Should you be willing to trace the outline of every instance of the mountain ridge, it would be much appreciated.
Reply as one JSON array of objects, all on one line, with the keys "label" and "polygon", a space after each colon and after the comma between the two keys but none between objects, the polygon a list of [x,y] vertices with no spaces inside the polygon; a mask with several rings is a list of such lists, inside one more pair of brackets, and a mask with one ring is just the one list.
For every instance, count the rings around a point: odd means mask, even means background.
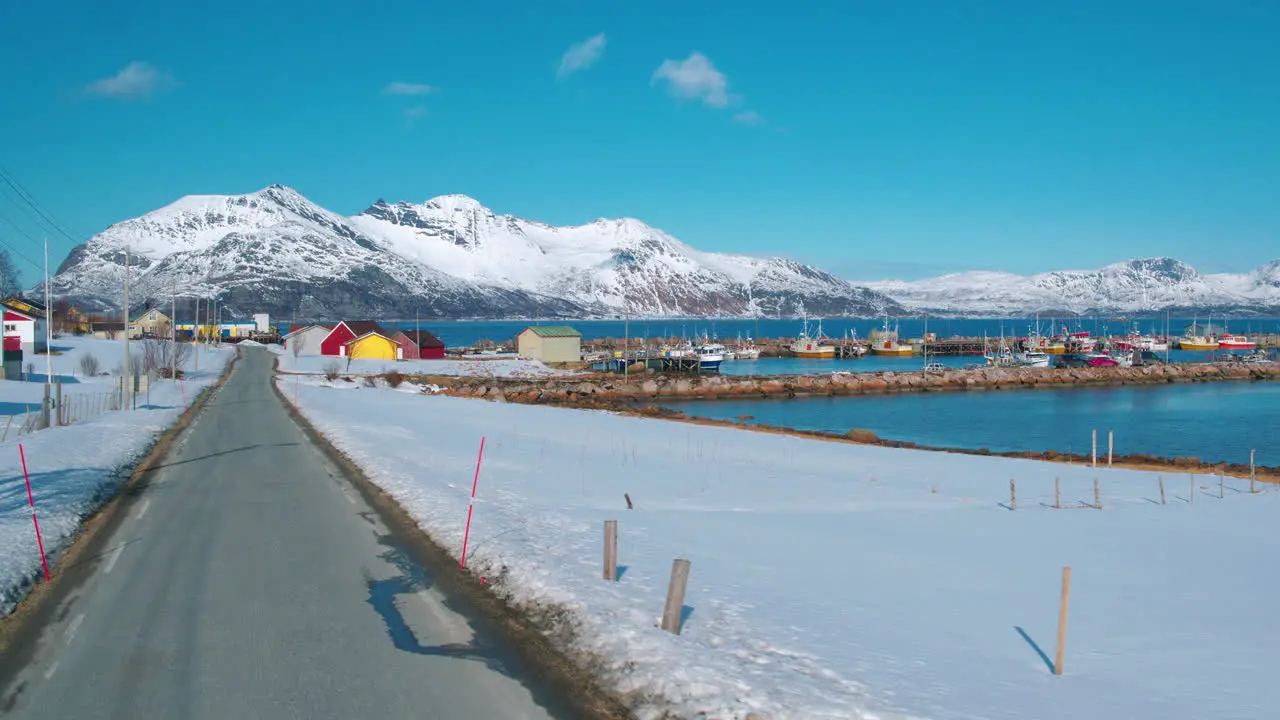
[{"label": "mountain ridge", "polygon": [[441,195],[419,204],[379,200],[350,218],[326,210],[285,185],[274,185],[246,195],[191,195],[142,216],[116,223],[73,250],[50,281],[51,292],[101,310],[119,308],[126,247],[131,250],[131,305],[167,301],[172,297],[216,297],[235,316],[264,310],[276,315],[310,318],[389,315],[458,318],[756,315],[765,314],[878,315],[903,309],[890,299],[816,268],[780,258],[765,259],[700,251],[635,218],[598,219],[582,226],[559,226],[497,214],[467,195]]}]

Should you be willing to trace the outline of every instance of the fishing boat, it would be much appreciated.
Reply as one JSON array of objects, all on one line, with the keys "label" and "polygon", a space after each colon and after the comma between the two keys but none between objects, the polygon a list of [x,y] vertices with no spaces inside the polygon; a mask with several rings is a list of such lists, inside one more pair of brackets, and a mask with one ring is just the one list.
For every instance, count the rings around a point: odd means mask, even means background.
[{"label": "fishing boat", "polygon": [[693,349],[694,354],[699,360],[699,370],[718,370],[725,357],[725,346],[716,342],[704,342]]},{"label": "fishing boat", "polygon": [[1014,359],[1017,365],[1022,367],[1037,368],[1045,368],[1050,367],[1051,358],[1049,354],[1040,350],[1034,349],[1030,349],[1014,355]]},{"label": "fishing boat", "polygon": [[760,358],[760,349],[754,343],[751,338],[747,338],[746,344],[740,345],[735,352],[736,359],[743,360],[756,360]]},{"label": "fishing boat", "polygon": [[1252,350],[1256,348],[1256,343],[1250,340],[1245,336],[1228,334],[1223,336],[1218,339],[1218,348],[1224,350]]},{"label": "fishing boat", "polygon": [[1185,336],[1179,340],[1178,347],[1183,350],[1201,351],[1208,350],[1216,350],[1219,346],[1218,340],[1212,337],[1195,335],[1197,336]]},{"label": "fishing boat", "polygon": [[870,349],[873,354],[893,356],[909,356],[915,353],[911,345],[900,343],[899,339],[898,326],[890,330],[888,317],[886,316],[883,329],[878,331],[872,331],[872,335]]},{"label": "fishing boat", "polygon": [[823,344],[821,321],[818,322],[816,333],[812,338],[809,334],[809,328],[806,316],[803,320],[801,334],[787,347],[796,357],[824,359],[834,358],[836,353],[835,345]]}]

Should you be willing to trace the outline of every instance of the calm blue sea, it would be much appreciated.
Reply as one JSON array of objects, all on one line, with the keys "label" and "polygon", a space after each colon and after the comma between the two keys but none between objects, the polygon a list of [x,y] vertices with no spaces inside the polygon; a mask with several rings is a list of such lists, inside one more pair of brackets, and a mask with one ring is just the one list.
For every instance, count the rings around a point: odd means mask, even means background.
[{"label": "calm blue sea", "polygon": [[[801,331],[802,323],[799,319],[770,319],[748,320],[724,319],[661,319],[657,320],[632,320],[626,326],[622,320],[560,322],[551,321],[540,324],[569,324],[579,330],[587,340],[609,337],[621,338],[628,326],[631,337],[701,337],[705,334],[723,340],[744,337],[762,338],[795,337]],[[435,334],[449,347],[469,346],[484,339],[510,343],[519,332],[535,321],[434,321],[421,323],[421,327]],[[941,338],[956,336],[979,337],[985,334],[992,337],[1019,335],[1025,336],[1035,319],[929,319],[927,328]],[[1071,331],[1089,331],[1095,335],[1124,335],[1137,323],[1141,332],[1163,335],[1165,319],[1161,317],[1126,321],[1088,320],[1053,321],[1041,317],[1040,326],[1045,334],[1055,334],[1065,322]],[[867,338],[871,331],[882,327],[883,320],[853,319],[829,319],[822,322],[824,334],[834,338],[844,337],[846,330],[854,330],[860,338]],[[1231,331],[1249,333],[1261,332],[1280,333],[1280,319],[1254,319],[1229,320],[1226,325]],[[900,332],[907,337],[921,337],[926,323],[921,317],[900,320]],[[1192,319],[1171,319],[1172,335],[1181,335],[1183,327],[1192,323]],[[414,328],[414,320],[385,322],[388,327]],[[1214,325],[1222,321],[1215,318]]]},{"label": "calm blue sea", "polygon": [[1115,431],[1116,453],[1142,453],[1165,457],[1192,456],[1208,461],[1248,463],[1250,449],[1257,449],[1257,463],[1280,466],[1280,383],[1239,383],[1022,390],[775,400],[735,400],[667,403],[663,405],[697,416],[720,419],[749,415],[762,424],[837,432],[866,427],[882,438],[930,445],[1009,452],[1034,451],[1089,452],[1092,428],[1099,431],[1100,452],[1105,453],[1107,430]]}]

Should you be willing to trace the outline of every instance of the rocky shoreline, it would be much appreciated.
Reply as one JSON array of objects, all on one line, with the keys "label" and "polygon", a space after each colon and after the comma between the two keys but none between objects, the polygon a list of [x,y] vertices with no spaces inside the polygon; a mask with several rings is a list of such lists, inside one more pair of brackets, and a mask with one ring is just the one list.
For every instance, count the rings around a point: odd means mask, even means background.
[{"label": "rocky shoreline", "polygon": [[1140,367],[982,369],[955,369],[938,372],[916,372],[834,373],[818,375],[748,376],[719,375],[647,374],[626,378],[612,373],[531,379],[460,377],[433,377],[426,379],[440,387],[446,394],[532,404],[563,404],[581,407],[608,407],[618,403],[702,399],[757,399],[918,392],[966,391],[1165,384],[1199,382],[1280,380],[1280,363],[1229,363],[1155,365]]}]

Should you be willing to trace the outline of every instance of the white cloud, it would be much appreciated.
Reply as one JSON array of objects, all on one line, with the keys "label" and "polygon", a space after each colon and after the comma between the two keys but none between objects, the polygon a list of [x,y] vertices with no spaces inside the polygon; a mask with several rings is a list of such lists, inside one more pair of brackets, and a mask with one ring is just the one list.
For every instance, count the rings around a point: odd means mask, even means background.
[{"label": "white cloud", "polygon": [[388,94],[397,95],[415,96],[428,94],[436,91],[438,88],[425,84],[401,82],[392,82],[384,87],[384,93]]},{"label": "white cloud", "polygon": [[582,42],[572,45],[562,56],[557,73],[557,78],[563,78],[577,71],[591,67],[603,54],[606,44],[606,38],[604,33],[599,33]]},{"label": "white cloud", "polygon": [[741,98],[729,94],[727,77],[713,66],[707,57],[698,52],[694,52],[684,61],[665,60],[652,76],[651,85],[665,80],[672,95],[683,98],[697,99],[709,106],[722,108],[739,101]]},{"label": "white cloud", "polygon": [[404,110],[403,113],[406,117],[415,118],[423,116],[427,114],[427,108],[422,106],[416,106]]},{"label": "white cloud", "polygon": [[171,77],[145,62],[132,61],[115,75],[97,80],[86,87],[87,94],[118,98],[145,98],[156,92],[176,87],[180,84]]},{"label": "white cloud", "polygon": [[745,110],[734,115],[734,121],[740,124],[753,126],[764,124],[764,118],[757,112],[753,110]]}]

